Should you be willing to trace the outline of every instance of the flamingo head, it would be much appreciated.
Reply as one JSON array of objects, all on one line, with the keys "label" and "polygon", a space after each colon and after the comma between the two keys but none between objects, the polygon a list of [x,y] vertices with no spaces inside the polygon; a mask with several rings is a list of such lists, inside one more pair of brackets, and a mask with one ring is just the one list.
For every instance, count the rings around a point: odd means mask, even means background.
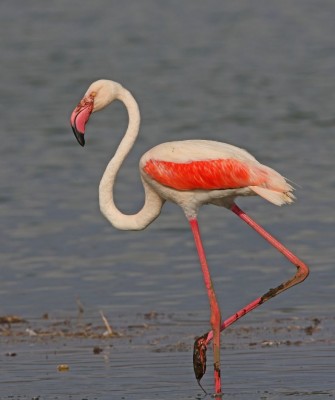
[{"label": "flamingo head", "polygon": [[84,147],[85,143],[84,134],[86,125],[92,113],[101,110],[107,106],[113,101],[118,98],[122,89],[121,85],[115,82],[108,80],[99,80],[92,83],[85,94],[72,113],[70,120],[72,129],[80,145]]}]

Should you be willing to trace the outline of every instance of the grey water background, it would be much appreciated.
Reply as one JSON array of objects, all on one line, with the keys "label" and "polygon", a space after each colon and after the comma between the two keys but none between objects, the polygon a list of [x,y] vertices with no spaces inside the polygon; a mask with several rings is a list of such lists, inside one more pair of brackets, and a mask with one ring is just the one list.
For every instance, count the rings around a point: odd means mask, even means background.
[{"label": "grey water background", "polygon": [[[140,209],[143,198],[137,166],[141,153],[163,141],[197,138],[218,140],[246,148],[262,162],[278,170],[295,183],[297,200],[293,206],[278,208],[258,198],[240,199],[238,204],[312,267],[308,281],[281,295],[236,324],[236,330],[223,336],[222,373],[225,399],[329,398],[335,396],[334,303],[334,205],[335,3],[331,1],[167,1],[24,1],[2,1],[0,7],[1,88],[0,203],[1,220],[0,289],[0,315],[16,314],[31,322],[46,313],[52,316],[76,316],[76,298],[84,305],[86,316],[98,319],[102,309],[113,325],[120,329],[142,321],[144,313],[155,312],[161,317],[134,339],[111,340],[106,358],[91,356],[92,341],[17,342],[1,337],[0,398],[43,399],[188,399],[203,398],[192,373],[191,357],[193,338],[208,329],[208,303],[189,226],[178,206],[166,204],[159,219],[143,232],[119,232],[100,216],[97,196],[98,182],[125,129],[128,115],[119,103],[92,117],[87,129],[87,147],[79,147],[69,127],[69,115],[91,82],[103,77],[122,82],[137,98],[143,117],[140,137],[118,177],[116,199],[122,211],[130,213]],[[294,268],[226,209],[204,206],[199,217],[204,241],[224,317],[292,275]],[[244,341],[272,340],[272,326],[307,325],[315,318],[320,318],[320,330],[297,346],[248,347]],[[187,345],[186,351],[162,351],[180,340]],[[66,361],[72,369],[66,374],[57,373],[55,365]],[[257,336],[237,336],[238,328],[255,329]],[[212,385],[210,366],[203,382],[208,391]],[[17,351],[17,357],[5,357],[8,351]]]}]

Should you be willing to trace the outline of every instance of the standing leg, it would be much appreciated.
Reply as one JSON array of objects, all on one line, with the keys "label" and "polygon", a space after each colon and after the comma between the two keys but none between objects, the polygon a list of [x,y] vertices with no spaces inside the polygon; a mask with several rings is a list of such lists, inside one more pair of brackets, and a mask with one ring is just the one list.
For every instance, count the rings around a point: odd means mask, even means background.
[{"label": "standing leg", "polygon": [[[222,331],[242,317],[265,302],[293,286],[298,284],[305,280],[309,274],[309,270],[307,265],[291,252],[283,245],[266,231],[236,205],[235,203],[231,209],[235,214],[250,226],[288,259],[291,263],[295,265],[297,269],[296,273],[292,278],[276,287],[269,289],[266,293],[249,304],[234,314],[223,322],[220,329]],[[194,346],[194,368],[202,369],[204,375],[206,367],[206,347],[213,338],[213,332],[211,331],[196,339]]]},{"label": "standing leg", "polygon": [[[213,349],[214,353],[214,369],[215,391],[215,397],[222,397],[221,388],[220,365],[220,337],[221,315],[219,306],[217,301],[210,274],[205,254],[200,235],[198,223],[196,219],[189,220],[199,257],[207,293],[209,298],[211,314],[210,321],[212,328]],[[200,375],[195,374],[199,384],[201,378],[204,372]]]}]

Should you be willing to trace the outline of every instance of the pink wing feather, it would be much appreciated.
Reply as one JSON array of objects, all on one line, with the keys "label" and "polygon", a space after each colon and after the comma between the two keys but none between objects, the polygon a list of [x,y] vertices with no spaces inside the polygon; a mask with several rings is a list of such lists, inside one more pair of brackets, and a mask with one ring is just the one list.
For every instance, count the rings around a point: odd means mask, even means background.
[{"label": "pink wing feather", "polygon": [[181,163],[175,162],[150,159],[146,161],[143,167],[144,172],[153,179],[165,186],[173,188],[177,190],[216,190],[235,189],[247,187],[260,196],[272,203],[278,205],[288,204],[292,203],[295,197],[292,192],[293,189],[279,173],[272,169],[253,160],[217,159],[193,161]]},{"label": "pink wing feather", "polygon": [[[151,178],[164,185],[179,190],[194,190],[198,189],[202,190],[231,189],[245,187],[252,185],[261,185],[265,183],[267,179],[267,173],[257,166],[252,167],[249,163],[234,159],[218,159],[195,161],[180,163],[150,159],[146,163],[143,169]],[[257,167],[257,173],[253,170]]]}]

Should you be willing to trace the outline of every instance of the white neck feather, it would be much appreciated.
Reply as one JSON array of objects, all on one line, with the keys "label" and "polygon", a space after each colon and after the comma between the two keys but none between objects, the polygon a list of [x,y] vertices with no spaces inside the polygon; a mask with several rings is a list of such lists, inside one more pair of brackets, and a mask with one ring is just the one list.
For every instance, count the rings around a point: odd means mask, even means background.
[{"label": "white neck feather", "polygon": [[123,102],[128,111],[129,121],[126,132],[117,149],[114,156],[108,164],[101,180],[99,187],[99,198],[100,210],[113,226],[122,230],[141,230],[148,226],[153,220],[157,218],[160,213],[164,201],[146,182],[142,180],[145,191],[145,202],[142,209],[138,213],[131,215],[123,214],[116,206],[114,202],[113,189],[117,174],[124,160],[133,146],[138,134],[140,125],[140,112],[137,104],[130,92],[122,88],[116,98]]}]

